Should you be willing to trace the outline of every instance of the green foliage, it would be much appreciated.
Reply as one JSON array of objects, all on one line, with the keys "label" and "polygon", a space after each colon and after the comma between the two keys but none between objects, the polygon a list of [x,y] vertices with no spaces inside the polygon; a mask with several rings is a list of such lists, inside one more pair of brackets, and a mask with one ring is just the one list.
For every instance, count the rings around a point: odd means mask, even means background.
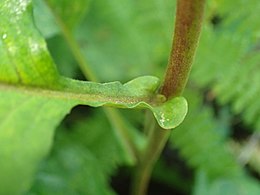
[{"label": "green foliage", "polygon": [[259,186],[257,182],[249,178],[244,178],[238,177],[240,178],[234,178],[230,179],[224,178],[216,180],[215,181],[210,183],[205,175],[202,170],[202,172],[197,173],[197,182],[195,185],[194,195],[213,195],[226,194],[224,195],[233,194],[259,194],[260,190]]},{"label": "green foliage", "polygon": [[194,70],[191,78],[202,87],[210,87],[214,95],[221,104],[231,103],[232,109],[235,114],[242,114],[242,117],[245,123],[254,125],[254,129],[260,129],[260,108],[258,98],[260,91],[259,62],[260,58],[259,53],[259,22],[256,10],[260,9],[260,2],[253,0],[247,3],[243,1],[238,1],[238,6],[230,6],[234,3],[228,2],[216,1],[212,9],[212,13],[209,14],[209,18],[213,17],[214,15],[220,18],[219,24],[214,27],[211,25],[209,20],[205,22],[206,24],[202,37]]},{"label": "green foliage", "polygon": [[[123,85],[118,82],[114,82],[102,84],[90,82],[81,82],[61,77],[58,73],[53,62],[50,57],[43,40],[32,24],[31,19],[30,5],[29,2],[19,3],[8,1],[2,3],[2,15],[4,19],[1,24],[5,27],[4,33],[1,31],[3,43],[6,47],[1,47],[1,59],[3,59],[1,66],[2,71],[0,77],[4,85],[1,88],[6,89],[24,91],[28,93],[36,93],[53,98],[68,99],[77,100],[77,103],[82,103],[93,106],[112,105],[117,105],[120,107],[127,107],[131,108],[136,106],[147,107],[155,111],[155,115],[160,123],[164,118],[164,114],[168,114],[172,115],[172,113],[163,113],[163,109],[172,110],[166,105],[175,104],[182,109],[181,119],[176,119],[177,124],[181,122],[186,113],[185,109],[187,106],[184,98],[179,98],[172,100],[161,106],[159,105],[164,102],[164,97],[160,95],[154,96],[159,84],[159,80],[151,76],[146,76],[135,79]],[[29,37],[22,37],[18,43],[15,39],[17,36],[15,29],[19,31],[18,35],[21,34]],[[27,87],[9,87],[9,84],[16,84]],[[16,13],[14,14],[10,7],[14,7]],[[8,22],[7,18],[11,18],[11,26]],[[28,86],[40,87],[42,88],[28,88]],[[171,128],[172,125],[166,125],[166,128]],[[166,121],[169,121],[170,119],[166,117]],[[155,105],[154,109],[151,105]],[[161,122],[160,125],[165,125]]]},{"label": "green foliage", "polygon": [[[223,136],[218,132],[221,127],[219,126],[220,122],[216,121],[213,117],[213,113],[211,109],[207,107],[202,107],[201,99],[198,94],[192,93],[187,94],[189,102],[189,113],[186,119],[182,125],[178,128],[172,132],[171,140],[174,145],[179,148],[181,153],[188,163],[193,167],[197,167],[204,170],[209,178],[214,179],[221,177],[234,177],[238,176],[242,174],[242,170],[230,153],[225,145],[225,141]],[[198,134],[200,136],[195,136]]]},{"label": "green foliage", "polygon": [[[160,124],[167,129],[173,128],[182,122],[187,111],[187,104],[184,98],[178,97],[164,103],[164,97],[160,95],[156,96],[154,94],[158,87],[159,82],[156,77],[146,76],[135,79],[123,85],[119,82],[115,82],[102,84],[90,82],[82,82],[65,78],[60,76],[47,50],[45,42],[38,31],[36,30],[32,21],[32,5],[30,1],[22,0],[24,1],[5,0],[0,2],[1,24],[0,56],[1,60],[0,68],[1,114],[1,132],[0,136],[1,144],[0,154],[1,160],[0,162],[1,172],[0,180],[2,181],[0,190],[1,194],[17,194],[24,193],[28,188],[32,180],[32,177],[39,162],[46,154],[49,150],[52,141],[52,137],[55,127],[71,108],[78,104],[83,104],[90,105],[95,107],[105,105],[115,106],[127,108],[144,107],[151,109]],[[68,15],[62,11],[62,19]],[[68,28],[72,23],[76,20],[68,21]],[[75,7],[77,13],[80,6]],[[13,189],[10,184],[17,186]],[[26,116],[26,121],[21,117]],[[17,120],[14,124],[12,120]],[[20,178],[15,175],[19,174]],[[44,132],[47,128],[48,132]]]},{"label": "green foliage", "polygon": [[[33,3],[33,7],[34,19],[37,27],[41,32],[44,37],[49,38],[55,35],[61,31],[59,29],[55,22],[55,20],[48,7],[42,0],[34,0]],[[37,25],[37,24],[41,24],[42,25]]]},{"label": "green foliage", "polygon": [[77,30],[76,35],[77,39],[81,42],[81,46],[83,53],[88,60],[91,67],[102,81],[112,80],[116,79],[124,81],[134,77],[146,74],[155,74],[160,77],[162,76],[162,70],[157,71],[160,65],[167,63],[167,59],[170,48],[171,36],[173,28],[174,2],[167,0],[162,1],[154,0],[145,0],[139,1],[125,0],[121,0],[119,4],[117,0],[100,0],[90,2],[91,9],[90,9],[82,23]]},{"label": "green foliage", "polygon": [[[51,0],[45,0],[46,4],[51,8],[54,8],[55,16],[55,17],[59,17],[59,19],[61,22],[65,22],[65,25],[70,29],[75,27],[75,25],[77,25],[85,14],[88,8],[89,4],[89,0],[81,0],[75,1],[65,0],[61,1]],[[38,1],[40,0],[36,0]]]},{"label": "green foliage", "polygon": [[[48,48],[49,50],[52,55],[54,61],[57,66],[57,68],[61,75],[65,76],[70,78],[79,79],[79,77],[78,75],[80,71],[79,72],[78,66],[66,43],[62,37],[61,35],[56,35],[47,40]],[[64,55],[59,55],[61,53]]]},{"label": "green foliage", "polygon": [[[37,174],[35,182],[31,190],[30,194],[87,194],[91,195],[102,194],[106,195],[110,194],[114,194],[108,186],[108,176],[112,174],[117,165],[125,162],[124,155],[119,156],[122,152],[117,140],[104,115],[100,110],[97,110],[86,119],[87,120],[73,122],[69,128],[64,125],[59,127],[54,143],[54,147],[51,152],[50,156],[42,164]],[[108,128],[104,128],[105,125]]]},{"label": "green foliage", "polygon": [[[139,143],[137,150],[146,144],[146,137],[137,130],[143,128],[142,111],[123,111],[124,120],[106,110],[105,114],[100,110],[90,111],[86,114],[79,114],[84,120],[73,119],[68,126],[61,122],[74,106],[81,104],[97,107],[103,105],[124,108],[148,108],[153,112],[159,124],[167,129],[175,127],[183,121],[187,111],[187,102],[182,96],[165,102],[165,97],[156,94],[160,83],[157,77],[162,78],[169,54],[175,4],[169,0],[123,0],[119,2],[115,0],[72,1],[68,0],[32,0],[0,0],[0,169],[0,194],[68,194],[105,195],[116,194],[109,185],[111,175],[115,174],[119,165],[129,165],[134,162],[130,153],[122,144],[122,138],[115,129],[119,129],[126,134],[130,133],[135,143]],[[259,181],[255,180],[239,162],[233,154],[229,141],[234,139],[232,133],[233,117],[245,124],[246,129],[260,130],[260,104],[258,98],[260,93],[259,60],[259,16],[260,4],[258,0],[239,1],[209,0],[199,48],[191,75],[189,88],[186,94],[189,104],[189,112],[184,123],[174,130],[170,139],[170,147],[178,150],[182,158],[195,173],[193,188],[193,194],[205,195],[232,194],[259,194]],[[187,188],[191,181],[180,175],[178,166],[168,167],[162,158],[153,177],[169,186],[175,186],[184,193],[188,193]],[[217,100],[217,111],[221,116],[213,114],[213,104],[205,104],[201,90],[209,91],[207,100]],[[70,78],[82,78],[79,69],[93,80],[107,82],[102,84],[95,82],[74,80]],[[158,76],[141,76],[150,74]],[[54,138],[55,128],[58,130]],[[110,118],[109,123],[104,117]],[[121,82],[108,82],[116,80]],[[231,112],[225,112],[231,108]]]},{"label": "green foliage", "polygon": [[[205,106],[204,107],[198,94],[190,91],[186,95],[189,102],[189,113],[185,121],[177,128],[173,132],[171,136],[171,146],[179,149],[182,156],[189,165],[197,170],[198,174],[197,182],[195,186],[195,194],[205,195],[210,194],[239,194],[239,192],[243,192],[243,194],[259,194],[260,189],[255,181],[250,182],[250,178],[248,178],[228,148],[224,135],[220,133],[223,128],[225,129],[230,128],[221,122],[215,119],[214,120],[212,108]],[[227,191],[223,191],[224,188]]]},{"label": "green foliage", "polygon": [[[0,194],[20,194],[25,192],[29,188],[32,181],[32,176],[36,170],[37,166],[42,159],[48,152],[52,144],[53,131],[62,119],[69,111],[72,105],[70,103],[61,101],[53,100],[43,97],[34,97],[26,95],[20,93],[4,92],[1,91],[0,110],[0,158]],[[25,116],[28,120],[24,120]]]}]

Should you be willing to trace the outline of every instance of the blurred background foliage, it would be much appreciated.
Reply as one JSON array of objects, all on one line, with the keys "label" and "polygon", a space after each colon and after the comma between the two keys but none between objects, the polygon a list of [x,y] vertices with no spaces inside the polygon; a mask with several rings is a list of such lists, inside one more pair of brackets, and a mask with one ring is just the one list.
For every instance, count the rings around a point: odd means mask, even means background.
[{"label": "blurred background foliage", "polygon": [[[256,195],[260,194],[260,134],[260,63],[260,22],[259,18],[260,6],[260,0],[233,0],[229,1],[221,0],[208,0],[207,4],[203,30],[197,54],[185,95],[189,103],[189,112],[184,123],[172,131],[171,137],[155,169],[149,189],[149,194],[169,194],[220,195],[227,194]],[[80,49],[86,61],[88,67],[100,81],[105,82],[117,80],[124,82],[141,75],[155,75],[162,79],[170,50],[174,21],[174,13],[176,1],[168,0],[58,0],[34,0],[34,16],[36,25],[47,41],[49,50],[55,61],[61,74],[73,78],[84,80],[83,74],[75,57],[75,49],[71,48],[74,41]],[[47,158],[42,162],[35,179],[35,183],[28,194],[64,194],[69,195],[80,194],[93,195],[128,194],[133,165],[126,158],[117,136],[102,109],[93,109],[83,106],[77,106],[64,120],[58,128],[53,145],[53,149]],[[141,136],[137,131],[143,128],[144,111],[138,111],[120,110],[120,114],[137,136]]]}]

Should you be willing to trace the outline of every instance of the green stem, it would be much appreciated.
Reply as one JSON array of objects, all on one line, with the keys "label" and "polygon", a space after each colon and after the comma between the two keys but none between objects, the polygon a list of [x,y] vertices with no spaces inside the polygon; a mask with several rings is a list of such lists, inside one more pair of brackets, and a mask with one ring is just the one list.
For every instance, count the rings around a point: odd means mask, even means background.
[{"label": "green stem", "polygon": [[121,142],[121,145],[123,145],[125,150],[126,151],[128,155],[126,157],[127,159],[129,154],[130,157],[131,158],[126,160],[131,164],[135,164],[138,157],[137,152],[138,154],[137,146],[133,140],[131,135],[129,134],[129,130],[125,122],[120,114],[116,109],[107,107],[103,107],[105,113],[111,124],[115,130],[115,133],[118,138],[119,142]]},{"label": "green stem", "polygon": [[[132,139],[131,135],[129,135],[128,128],[119,112],[115,109],[104,107],[103,108],[103,109],[107,117],[115,131],[116,136],[117,136],[121,143],[125,151],[129,156],[129,160],[132,164],[133,163],[137,160],[137,150],[136,145]],[[47,1],[45,1],[55,17],[57,23],[61,30],[64,37],[82,72],[85,77],[92,81],[98,82],[99,79],[91,69],[88,64],[86,59],[83,55],[79,46],[70,30],[67,27],[56,13],[54,9],[51,4]]]},{"label": "green stem", "polygon": [[138,163],[134,177],[134,180],[132,186],[132,195],[142,195],[146,194],[147,187],[149,182],[154,165],[159,157],[163,148],[164,148],[165,144],[167,141],[171,131],[162,129],[156,124],[156,126],[150,134],[148,139],[148,143],[145,150],[141,153],[140,157],[140,161]]},{"label": "green stem", "polygon": [[[168,99],[181,95],[186,85],[197,46],[201,29],[201,25],[203,16],[205,0],[177,0],[177,6],[176,19],[174,36],[171,53],[163,85],[162,83],[161,92]],[[132,187],[132,195],[145,195],[147,190],[148,183],[150,179],[154,165],[158,159],[170,135],[171,131],[162,129],[157,125],[149,134],[149,138],[148,143],[144,151],[140,154],[141,158],[137,166]]]},{"label": "green stem", "polygon": [[46,3],[52,12],[59,27],[62,32],[63,36],[76,60],[84,76],[91,81],[98,82],[98,79],[94,72],[93,73],[91,69],[89,66],[78,45],[73,35],[61,19],[56,13],[54,8],[52,7],[51,3],[48,2],[48,0],[45,0]]}]

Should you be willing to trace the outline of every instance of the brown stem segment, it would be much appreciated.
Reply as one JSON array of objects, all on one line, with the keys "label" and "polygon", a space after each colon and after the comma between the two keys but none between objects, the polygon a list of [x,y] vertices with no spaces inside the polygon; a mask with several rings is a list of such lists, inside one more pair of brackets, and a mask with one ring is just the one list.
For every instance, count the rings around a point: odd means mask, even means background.
[{"label": "brown stem segment", "polygon": [[[181,95],[186,85],[193,60],[198,42],[201,28],[205,0],[177,0],[177,8],[174,38],[172,46],[172,49],[166,73],[164,82],[161,88],[161,93],[167,97],[167,99]],[[170,131],[161,129],[156,125],[150,133],[149,131],[149,137],[147,146],[140,154],[140,160],[137,165],[133,183],[131,195],[145,195],[152,171],[153,167],[160,155],[162,150],[170,135]]]},{"label": "brown stem segment", "polygon": [[197,46],[201,30],[201,26],[205,1],[206,0],[177,0],[177,8],[175,28],[174,36],[171,53],[169,60],[164,82],[161,89],[161,93],[165,95],[168,98],[181,95],[186,85]]}]

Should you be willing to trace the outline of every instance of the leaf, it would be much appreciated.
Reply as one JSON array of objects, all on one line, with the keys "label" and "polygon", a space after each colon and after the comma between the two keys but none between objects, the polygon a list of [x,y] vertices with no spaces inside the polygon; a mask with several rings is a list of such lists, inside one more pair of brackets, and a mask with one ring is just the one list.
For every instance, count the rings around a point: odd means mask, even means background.
[{"label": "leaf", "polygon": [[188,165],[194,168],[199,169],[203,169],[208,178],[212,180],[222,177],[237,177],[243,175],[243,171],[242,167],[238,164],[235,158],[227,148],[221,129],[225,128],[228,129],[229,122],[221,126],[221,122],[217,120],[213,117],[213,112],[211,108],[207,106],[202,106],[202,96],[201,96],[193,91],[188,91],[187,89],[186,94],[189,101],[189,113],[187,117],[183,123],[172,132],[170,139],[171,147],[179,148],[180,155],[184,158]]},{"label": "leaf", "polygon": [[[162,96],[152,97],[158,87],[160,81],[156,78],[151,76],[140,77],[123,85],[118,82],[116,82],[101,84],[90,82],[83,82],[67,79],[59,76],[55,66],[48,53],[44,41],[34,27],[30,22],[31,18],[31,12],[26,10],[32,9],[28,6],[28,1],[23,1],[26,3],[13,3],[17,8],[18,12],[14,14],[10,7],[12,6],[11,1],[7,1],[7,3],[3,3],[2,10],[3,22],[4,29],[2,33],[1,50],[1,59],[4,59],[1,63],[1,70],[0,78],[2,82],[1,89],[22,92],[30,95],[35,94],[48,96],[53,98],[70,99],[93,106],[100,106],[106,104],[130,108],[138,106],[151,108],[154,103],[162,102]],[[18,30],[18,35],[22,35],[18,42],[16,41],[17,33]],[[7,19],[6,16],[11,19],[11,25]]]},{"label": "leaf", "polygon": [[45,0],[45,1],[50,8],[55,8],[55,13],[59,18],[60,21],[57,22],[64,22],[68,29],[72,29],[77,25],[87,12],[89,4],[89,0],[79,0],[75,1],[67,0],[58,1],[54,0]]},{"label": "leaf", "polygon": [[[68,101],[69,99],[75,104],[83,103],[92,106],[112,105],[112,106],[128,108],[141,107],[147,107],[156,112],[154,116],[158,117],[158,121],[163,121],[163,116],[161,112],[163,107],[157,105],[153,110],[153,105],[163,102],[164,98],[160,95],[156,96],[153,95],[157,89],[160,81],[155,77],[150,76],[146,76],[135,79],[123,85],[118,82],[114,82],[101,84],[92,82],[82,82],[61,77],[59,75],[54,64],[47,51],[45,43],[38,32],[34,28],[33,24],[30,22],[31,18],[30,6],[29,1],[23,1],[19,3],[11,1],[2,2],[2,23],[5,28],[2,33],[2,38],[1,45],[3,45],[0,49],[0,56],[3,60],[1,63],[1,69],[0,78],[2,82],[0,89],[7,91],[11,91],[14,93],[24,93],[28,95],[41,96]],[[12,6],[17,6],[18,13],[13,13]],[[21,38],[17,41],[17,31]],[[6,17],[12,18],[10,24]],[[166,125],[165,128],[171,128],[171,125]],[[176,112],[171,109],[166,108],[171,112]],[[179,103],[179,101],[173,101],[174,102]],[[180,101],[186,102],[182,99]],[[185,107],[185,103],[182,104]],[[185,115],[185,109],[183,113]]]},{"label": "leaf", "polygon": [[226,178],[219,178],[216,180],[210,182],[207,177],[204,171],[198,171],[196,179],[195,188],[193,194],[196,195],[227,195],[231,194],[240,195],[258,195],[260,192],[260,188],[258,182],[254,179],[248,177]]},{"label": "leaf", "polygon": [[221,132],[223,128],[229,128],[230,123],[228,120],[224,125],[218,120],[214,118],[212,107],[206,106],[202,106],[203,97],[193,91],[186,90],[186,95],[189,102],[189,113],[183,123],[172,132],[172,136],[170,138],[171,147],[179,150],[180,153],[190,167],[195,168],[197,175],[193,194],[200,195],[206,195],[239,194],[244,195],[251,194],[258,195],[260,189],[256,181],[248,176],[242,166],[238,163],[236,158],[231,152],[227,146],[227,140],[225,140]]},{"label": "leaf", "polygon": [[122,152],[117,139],[103,113],[101,110],[94,110],[90,117],[85,117],[80,121],[74,121],[70,123],[70,128],[63,125],[60,126],[56,135],[52,151],[48,157],[42,164],[36,176],[36,180],[30,192],[32,194],[76,194],[79,192],[82,194],[94,195],[99,194],[113,194],[108,182],[109,178],[114,172],[117,165],[125,162]]},{"label": "leaf", "polygon": [[[161,104],[165,100],[164,96],[160,95],[153,96],[154,90],[158,85],[158,79],[151,76],[143,76],[135,79],[123,85],[119,82],[114,82],[101,84],[92,82],[85,82],[64,78],[60,78],[52,89],[47,89],[19,86],[8,85],[4,84],[0,85],[0,89],[4,95],[4,93],[9,93],[18,94],[23,93],[24,95],[31,96],[45,97],[51,99],[68,102],[75,105],[80,104],[84,104],[95,107],[106,105],[124,108],[150,108],[154,113],[154,115],[162,128],[169,129],[173,128],[178,125],[184,118],[187,112],[187,101],[182,97],[178,97]],[[57,88],[57,90],[53,89]]]},{"label": "leaf", "polygon": [[[162,75],[162,69],[159,69],[160,65],[164,65],[167,63],[168,53],[171,45],[167,44],[171,41],[172,27],[172,20],[174,13],[174,2],[168,0],[164,1],[150,0],[135,1],[127,0],[121,0],[121,4],[116,0],[105,1],[100,0],[98,1],[91,1],[89,5],[89,10],[79,26],[74,29],[69,27],[66,20],[62,20],[62,16],[59,11],[61,5],[55,4],[49,4],[53,13],[56,17],[56,20],[61,22],[60,26],[68,31],[76,37],[82,52],[89,63],[88,64],[101,81],[108,81],[115,80],[126,81],[139,75],[150,74]],[[65,12],[70,10],[70,6],[62,6]]]},{"label": "leaf", "polygon": [[62,119],[69,111],[72,105],[70,103],[61,101],[51,100],[47,98],[39,97],[32,97],[22,94],[15,94],[1,91],[0,94],[0,161],[0,194],[20,194],[25,192],[29,188],[32,181],[32,176],[37,169],[37,165],[48,152],[51,146],[54,129]]},{"label": "leaf", "polygon": [[[170,100],[169,100],[162,105],[158,106],[150,107],[151,111],[152,110],[157,121],[160,126],[165,129],[172,129],[176,127],[181,124],[185,117],[188,111],[188,105],[186,99],[183,97],[177,97]],[[171,108],[175,107],[174,108],[174,109]]]},{"label": "leaf", "polygon": [[33,11],[34,19],[36,26],[45,38],[49,38],[54,36],[54,35],[58,34],[60,30],[55,22],[55,20],[46,4],[41,0],[33,0]]},{"label": "leaf", "polygon": [[220,104],[230,104],[234,114],[241,115],[241,120],[248,125],[253,125],[255,130],[260,128],[259,116],[260,110],[259,97],[260,91],[259,62],[260,58],[259,49],[259,29],[260,21],[258,18],[258,13],[260,9],[260,1],[254,0],[246,1],[238,0],[235,7],[233,1],[214,0],[212,4],[213,14],[208,16],[210,18],[214,16],[214,14],[220,18],[220,25],[213,27],[210,20],[208,20],[202,34],[200,44],[191,77],[193,81],[197,83],[202,88],[210,88],[213,95]]},{"label": "leaf", "polygon": [[61,77],[58,72],[47,50],[45,42],[38,31],[35,28],[32,21],[32,6],[30,0],[2,0],[0,3],[0,60],[0,103],[1,107],[0,114],[0,182],[0,194],[20,194],[26,192],[30,185],[34,173],[40,160],[46,155],[50,148],[55,127],[74,105],[84,104],[96,107],[104,105],[126,108],[148,108],[152,110],[160,125],[166,129],[175,127],[182,121],[187,110],[186,102],[184,98],[178,98],[163,103],[164,99],[161,95],[154,95],[159,85],[159,81],[156,77],[146,76],[135,79],[123,85],[118,82],[106,83],[102,84],[90,82],[83,82]]},{"label": "leaf", "polygon": [[79,76],[79,74],[80,71],[77,64],[74,58],[70,51],[69,47],[67,45],[62,36],[58,35],[48,39],[47,42],[48,47],[49,51],[51,54],[59,72],[62,75],[71,78],[75,78],[82,79],[81,73]]},{"label": "leaf", "polygon": [[0,32],[1,36],[0,43],[0,56],[1,60],[0,73],[0,77],[1,83],[30,85],[31,86],[48,87],[55,86],[59,76],[57,71],[46,49],[45,43],[40,34],[36,31],[31,18],[31,6],[30,1],[26,0],[19,1],[9,0],[0,1],[1,19],[1,27]]},{"label": "leaf", "polygon": [[1,27],[0,32],[1,36],[0,43],[0,56],[1,60],[0,67],[0,78],[1,82],[0,101],[0,179],[0,194],[20,194],[25,192],[30,186],[32,175],[43,156],[47,154],[52,142],[53,130],[59,122],[69,110],[72,106],[71,103],[58,101],[38,96],[34,97],[21,93],[14,93],[10,91],[3,90],[2,86],[4,83],[9,84],[15,84],[22,83],[28,85],[49,86],[53,85],[58,75],[54,67],[43,48],[43,40],[39,39],[39,33],[33,33],[29,30],[34,28],[29,18],[30,8],[29,1],[1,1],[0,4]]}]

